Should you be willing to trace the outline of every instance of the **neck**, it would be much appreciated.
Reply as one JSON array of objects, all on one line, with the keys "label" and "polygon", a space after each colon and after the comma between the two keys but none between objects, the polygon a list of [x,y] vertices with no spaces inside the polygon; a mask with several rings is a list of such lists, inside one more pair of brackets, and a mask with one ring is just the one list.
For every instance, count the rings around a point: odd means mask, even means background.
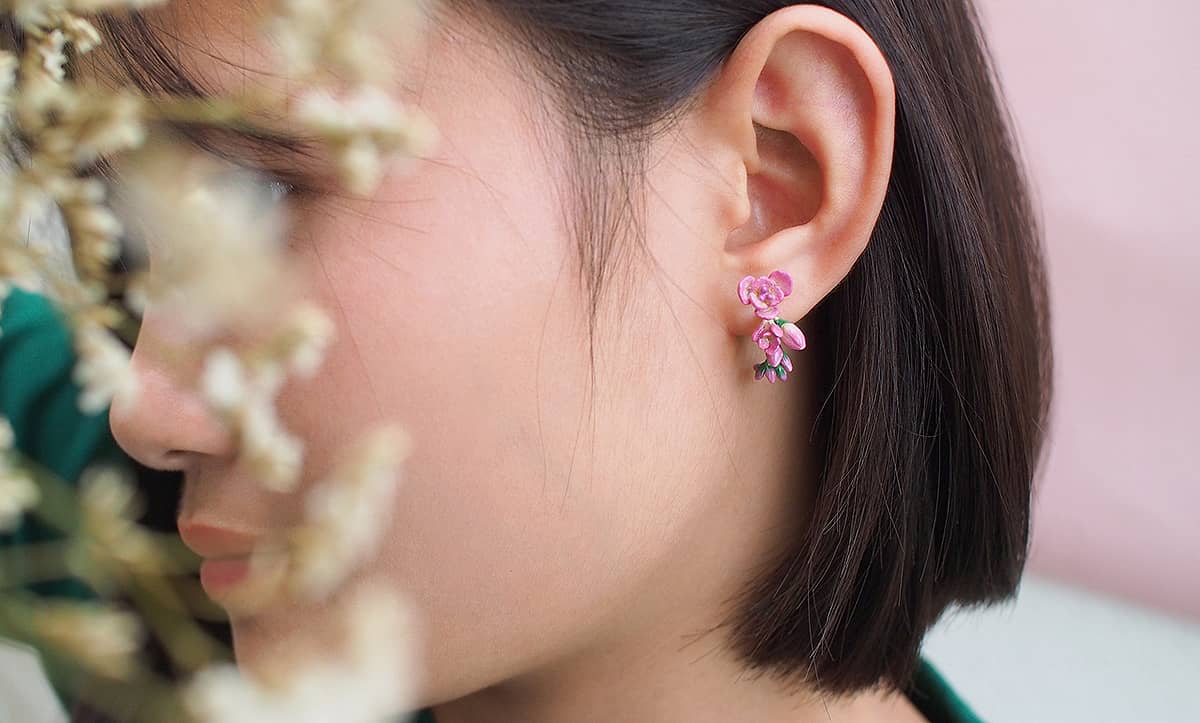
[{"label": "neck", "polygon": [[875,690],[837,699],[805,688],[786,687],[768,675],[752,676],[727,653],[719,630],[703,633],[694,621],[680,619],[584,654],[434,708],[436,723],[479,723],[487,721],[520,721],[534,723],[637,721],[641,723],[677,723],[683,721],[702,723],[811,723],[923,720],[901,694]]}]

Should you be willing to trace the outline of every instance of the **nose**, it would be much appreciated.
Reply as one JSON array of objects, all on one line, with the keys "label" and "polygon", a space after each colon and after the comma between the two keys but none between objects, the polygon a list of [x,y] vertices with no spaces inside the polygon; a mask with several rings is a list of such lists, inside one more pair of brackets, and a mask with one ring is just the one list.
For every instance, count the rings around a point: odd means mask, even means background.
[{"label": "nose", "polygon": [[132,371],[138,380],[138,393],[131,399],[116,399],[110,409],[109,421],[114,438],[127,454],[146,467],[169,471],[183,470],[200,458],[230,456],[234,450],[234,441],[226,428],[211,410],[195,388],[195,370],[201,361],[199,344],[189,345],[187,339],[173,333],[167,321],[147,309],[132,357]]}]

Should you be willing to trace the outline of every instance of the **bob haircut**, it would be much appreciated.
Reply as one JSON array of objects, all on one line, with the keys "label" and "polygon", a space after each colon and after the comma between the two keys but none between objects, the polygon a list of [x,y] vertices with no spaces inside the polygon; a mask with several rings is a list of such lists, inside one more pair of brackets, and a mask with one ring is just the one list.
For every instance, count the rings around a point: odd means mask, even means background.
[{"label": "bob haircut", "polygon": [[[1049,313],[1039,230],[985,37],[971,0],[824,0],[818,3],[855,20],[879,45],[893,73],[898,106],[891,184],[869,246],[841,285],[809,317],[823,336],[820,387],[826,396],[809,436],[825,450],[809,520],[798,520],[793,545],[752,572],[725,622],[734,651],[749,671],[839,695],[885,683],[905,688],[914,676],[922,637],[948,606],[986,604],[1006,599],[1016,591],[1027,555],[1031,491],[1043,444],[1051,390]],[[648,144],[686,110],[743,37],[762,17],[791,3],[769,0],[444,0],[435,10],[451,12],[511,42],[511,51],[531,60],[569,139],[575,181],[573,217],[581,276],[592,303],[589,325],[594,337],[597,305],[630,256],[628,244],[645,244],[638,231],[639,177]],[[182,68],[149,13],[103,18],[104,29],[131,81],[148,91],[204,95]]]}]

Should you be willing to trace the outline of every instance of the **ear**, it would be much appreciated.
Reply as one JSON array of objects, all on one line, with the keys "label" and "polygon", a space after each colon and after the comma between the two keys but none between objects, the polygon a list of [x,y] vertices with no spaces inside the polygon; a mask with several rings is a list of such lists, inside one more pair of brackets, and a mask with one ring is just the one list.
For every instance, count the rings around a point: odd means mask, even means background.
[{"label": "ear", "polygon": [[739,156],[742,163],[721,165],[737,169],[738,178],[731,178],[731,204],[740,211],[722,252],[721,314],[733,334],[748,335],[761,320],[737,298],[738,282],[747,275],[764,276],[779,268],[793,278],[792,294],[779,306],[779,317],[799,320],[838,285],[864,251],[881,210],[891,172],[895,124],[895,93],[891,71],[877,45],[860,26],[837,12],[816,5],[794,5],[769,14],[745,35],[709,88],[699,111],[710,142]]}]

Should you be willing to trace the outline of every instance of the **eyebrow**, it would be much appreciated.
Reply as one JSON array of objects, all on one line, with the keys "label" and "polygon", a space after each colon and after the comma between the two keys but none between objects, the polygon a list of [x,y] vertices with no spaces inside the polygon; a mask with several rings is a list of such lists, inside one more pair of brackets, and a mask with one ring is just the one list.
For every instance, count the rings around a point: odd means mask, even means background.
[{"label": "eyebrow", "polygon": [[198,148],[230,162],[241,164],[248,162],[266,169],[285,173],[293,171],[297,165],[311,164],[319,159],[324,145],[318,138],[260,126],[230,126],[209,122],[193,122],[168,119],[155,121],[154,125],[181,137]]}]

